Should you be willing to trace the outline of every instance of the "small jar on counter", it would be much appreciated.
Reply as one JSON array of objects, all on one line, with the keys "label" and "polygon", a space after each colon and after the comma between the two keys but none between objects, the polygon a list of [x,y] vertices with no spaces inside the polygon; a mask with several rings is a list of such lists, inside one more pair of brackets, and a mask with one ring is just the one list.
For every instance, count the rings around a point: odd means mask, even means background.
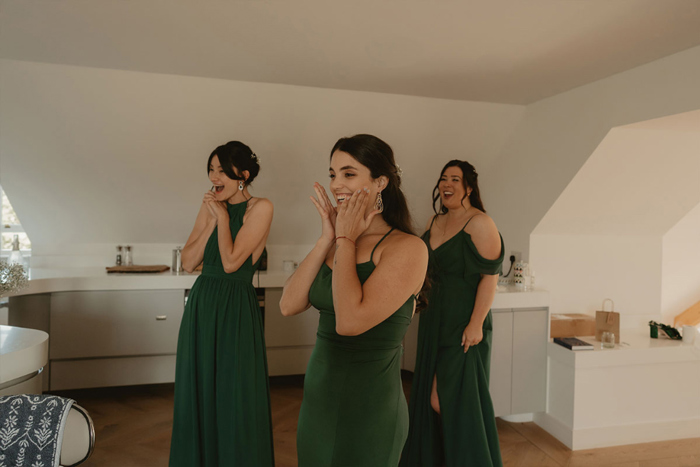
[{"label": "small jar on counter", "polygon": [[126,266],[133,266],[132,248],[129,244],[124,247],[125,249],[125,253],[124,262]]}]

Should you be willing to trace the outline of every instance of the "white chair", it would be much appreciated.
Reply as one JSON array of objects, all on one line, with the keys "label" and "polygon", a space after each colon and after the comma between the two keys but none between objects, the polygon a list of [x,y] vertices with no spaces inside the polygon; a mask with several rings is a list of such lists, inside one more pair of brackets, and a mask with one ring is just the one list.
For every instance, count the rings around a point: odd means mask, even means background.
[{"label": "white chair", "polygon": [[94,450],[95,442],[95,433],[93,421],[86,410],[74,402],[67,417],[60,454],[60,465],[64,467],[70,467],[79,465],[86,461],[91,455]]}]

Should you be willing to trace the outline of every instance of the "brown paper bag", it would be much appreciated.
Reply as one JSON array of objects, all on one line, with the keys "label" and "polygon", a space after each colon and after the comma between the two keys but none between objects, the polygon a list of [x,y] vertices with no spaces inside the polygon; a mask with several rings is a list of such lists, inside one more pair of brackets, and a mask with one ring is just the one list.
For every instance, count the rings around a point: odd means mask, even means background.
[{"label": "brown paper bag", "polygon": [[[598,341],[602,341],[602,332],[612,332],[615,336],[615,343],[619,345],[620,339],[620,314],[614,311],[614,302],[610,299],[605,299],[602,306],[603,310],[596,311],[596,328],[595,339]],[[608,300],[611,304],[611,311],[605,311],[606,303]]]}]

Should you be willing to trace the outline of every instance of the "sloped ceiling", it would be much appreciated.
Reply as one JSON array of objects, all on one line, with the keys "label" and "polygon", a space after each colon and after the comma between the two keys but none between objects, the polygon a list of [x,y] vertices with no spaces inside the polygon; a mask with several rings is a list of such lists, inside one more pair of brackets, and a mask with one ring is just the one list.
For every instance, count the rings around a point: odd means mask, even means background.
[{"label": "sloped ceiling", "polygon": [[92,0],[0,0],[0,58],[161,73],[466,100],[519,104],[530,103],[700,44],[700,2],[684,0],[620,0],[598,1],[522,0],[478,0],[427,2],[422,0],[345,2],[322,0],[278,1]]}]

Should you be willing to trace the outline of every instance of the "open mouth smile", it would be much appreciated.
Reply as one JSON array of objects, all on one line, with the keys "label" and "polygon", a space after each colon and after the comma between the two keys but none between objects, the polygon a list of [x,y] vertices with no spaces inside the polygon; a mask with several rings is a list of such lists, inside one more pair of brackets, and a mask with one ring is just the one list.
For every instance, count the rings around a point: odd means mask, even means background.
[{"label": "open mouth smile", "polygon": [[336,194],[336,200],[338,204],[339,204],[347,200],[349,200],[352,195],[351,193],[344,193],[342,194]]}]

